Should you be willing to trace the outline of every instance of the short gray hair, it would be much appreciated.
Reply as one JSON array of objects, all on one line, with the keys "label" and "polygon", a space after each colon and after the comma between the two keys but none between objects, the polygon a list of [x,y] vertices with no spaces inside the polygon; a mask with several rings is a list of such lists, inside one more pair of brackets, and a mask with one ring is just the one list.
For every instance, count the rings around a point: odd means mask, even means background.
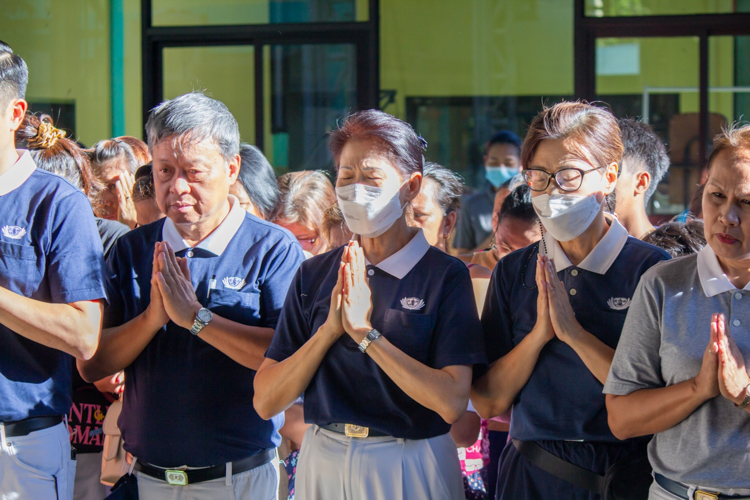
[{"label": "short gray hair", "polygon": [[207,96],[200,92],[191,92],[170,100],[166,100],[151,110],[146,126],[149,148],[152,152],[155,145],[165,139],[170,137],[181,140],[180,145],[186,145],[207,140],[215,144],[224,158],[228,162],[239,154],[240,140],[238,123],[226,106],[221,102]]}]

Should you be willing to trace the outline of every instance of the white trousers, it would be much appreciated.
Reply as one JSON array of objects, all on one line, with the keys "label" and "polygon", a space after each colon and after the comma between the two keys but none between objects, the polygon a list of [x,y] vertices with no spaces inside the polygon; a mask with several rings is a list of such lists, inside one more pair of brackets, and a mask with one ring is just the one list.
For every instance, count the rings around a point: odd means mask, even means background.
[{"label": "white trousers", "polygon": [[270,462],[250,470],[223,478],[182,486],[170,485],[164,481],[136,472],[139,496],[142,500],[278,500],[279,478],[278,457],[274,456]]},{"label": "white trousers", "polygon": [[31,433],[25,436],[6,437],[4,425],[0,424],[0,500],[72,500],[76,463],[71,458],[71,448],[67,426],[62,422],[55,426]]},{"label": "white trousers", "polygon": [[73,500],[98,500],[103,499],[110,493],[110,487],[101,483],[102,461],[102,452],[97,453],[78,453],[76,463],[75,484]]},{"label": "white trousers", "polygon": [[464,498],[463,482],[455,442],[449,434],[422,440],[409,440],[390,437],[353,438],[312,425],[306,432],[300,452],[295,487],[295,500],[455,500]]}]

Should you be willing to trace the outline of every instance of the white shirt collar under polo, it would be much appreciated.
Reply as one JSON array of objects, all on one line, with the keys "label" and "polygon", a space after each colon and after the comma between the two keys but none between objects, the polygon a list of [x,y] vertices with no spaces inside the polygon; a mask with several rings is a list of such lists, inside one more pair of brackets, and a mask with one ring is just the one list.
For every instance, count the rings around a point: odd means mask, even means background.
[{"label": "white shirt collar under polo", "polygon": [[33,173],[37,168],[33,159],[28,150],[16,150],[19,156],[18,160],[13,164],[9,170],[0,175],[0,196],[8,194],[21,186]]},{"label": "white shirt collar under polo", "polygon": [[[710,245],[706,245],[703,249],[699,251],[697,258],[697,266],[699,278],[704,292],[707,297],[712,297],[724,292],[738,290],[730,281],[720,266],[718,259]],[[750,282],[743,288],[750,291]]]},{"label": "white shirt collar under polo", "polygon": [[[576,268],[603,275],[606,273],[618,256],[628,239],[628,232],[615,218],[609,219],[610,226],[606,233],[593,249]],[[573,266],[558,242],[547,232],[543,238],[549,253],[544,253],[545,245],[540,242],[540,253],[549,257],[553,262],[558,272]]]},{"label": "white shirt collar under polo", "polygon": [[[219,256],[222,254],[243,223],[246,213],[235,196],[229,195],[230,210],[228,214],[218,227],[195,247],[205,250]],[[175,253],[190,248],[178,231],[173,221],[167,217],[163,226],[162,233],[162,240],[167,242],[171,246]]]},{"label": "white shirt collar under polo", "polygon": [[[404,278],[424,256],[430,248],[430,246],[425,237],[421,228],[417,233],[406,245],[395,253],[378,264],[374,266],[400,280]],[[366,264],[370,265],[369,261],[366,260]]]}]

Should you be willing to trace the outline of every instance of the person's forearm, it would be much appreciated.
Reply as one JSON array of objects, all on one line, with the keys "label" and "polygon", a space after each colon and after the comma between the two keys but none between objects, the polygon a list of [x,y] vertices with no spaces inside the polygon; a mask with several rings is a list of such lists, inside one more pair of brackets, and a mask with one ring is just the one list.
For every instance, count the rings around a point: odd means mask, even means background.
[{"label": "person's forearm", "polygon": [[199,337],[238,363],[250,369],[257,370],[265,359],[264,355],[270,344],[274,333],[273,329],[269,328],[249,326],[238,323],[219,316],[214,315],[212,321],[199,332]]},{"label": "person's forearm", "polygon": [[505,414],[511,407],[515,399],[531,377],[541,351],[547,342],[533,329],[522,341],[507,354],[492,364],[488,372],[475,383],[472,389],[471,400],[479,415],[483,418],[487,419]]},{"label": "person's forearm", "polygon": [[39,301],[19,295],[0,286],[0,323],[20,335],[45,346],[62,351],[79,359],[89,359],[96,352],[101,329],[102,305],[97,301],[84,301],[67,304],[61,303],[54,304]]},{"label": "person's forearm", "polygon": [[452,424],[459,420],[465,412],[468,403],[471,377],[471,367],[466,367],[467,377],[457,376],[443,369],[433,369],[423,364],[406,354],[391,343],[386,338],[382,336],[368,346],[367,353],[372,358],[397,386],[418,403],[438,413],[447,423]]},{"label": "person's forearm", "polygon": [[299,349],[291,357],[279,362],[267,358],[257,371],[254,381],[254,406],[261,418],[267,420],[284,411],[304,392],[331,346],[340,338],[340,334],[328,331],[324,325]]},{"label": "person's forearm", "polygon": [[612,362],[614,356],[615,350],[605,344],[593,335],[585,330],[581,329],[575,336],[566,339],[566,343],[575,351],[592,374],[604,385],[606,381]]},{"label": "person's forearm", "polygon": [[303,405],[299,404],[292,404],[285,412],[285,421],[284,426],[278,431],[284,438],[289,439],[295,443],[297,447],[301,446],[304,435],[310,425],[304,422],[304,416]]},{"label": "person's forearm", "polygon": [[458,421],[451,426],[450,433],[454,440],[457,447],[462,448],[473,446],[478,439],[481,426],[481,420],[479,416],[472,411],[467,411]]},{"label": "person's forearm", "polygon": [[121,326],[106,329],[102,331],[102,337],[95,355],[88,360],[78,360],[77,365],[81,376],[88,382],[93,382],[114,374],[130,366],[151,341],[155,335],[163,326],[153,322],[145,311]]},{"label": "person's forearm", "polygon": [[606,395],[606,402],[609,426],[613,434],[619,439],[626,439],[654,434],[670,429],[684,420],[709,398],[698,393],[694,378],[671,386],[660,388],[639,390],[627,395],[616,396],[610,394]]}]

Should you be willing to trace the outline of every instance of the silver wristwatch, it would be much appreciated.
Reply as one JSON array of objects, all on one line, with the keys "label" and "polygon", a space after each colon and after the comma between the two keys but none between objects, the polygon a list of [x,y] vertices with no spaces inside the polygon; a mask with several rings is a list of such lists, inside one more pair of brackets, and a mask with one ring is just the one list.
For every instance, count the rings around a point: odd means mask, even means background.
[{"label": "silver wristwatch", "polygon": [[194,335],[198,335],[201,330],[210,323],[213,318],[213,314],[209,309],[205,308],[201,308],[197,313],[192,327],[189,332]]},{"label": "silver wristwatch", "polygon": [[381,333],[377,330],[373,328],[373,329],[368,332],[367,336],[363,339],[359,345],[359,350],[363,353],[365,353],[370,344],[375,340],[381,336]]}]

